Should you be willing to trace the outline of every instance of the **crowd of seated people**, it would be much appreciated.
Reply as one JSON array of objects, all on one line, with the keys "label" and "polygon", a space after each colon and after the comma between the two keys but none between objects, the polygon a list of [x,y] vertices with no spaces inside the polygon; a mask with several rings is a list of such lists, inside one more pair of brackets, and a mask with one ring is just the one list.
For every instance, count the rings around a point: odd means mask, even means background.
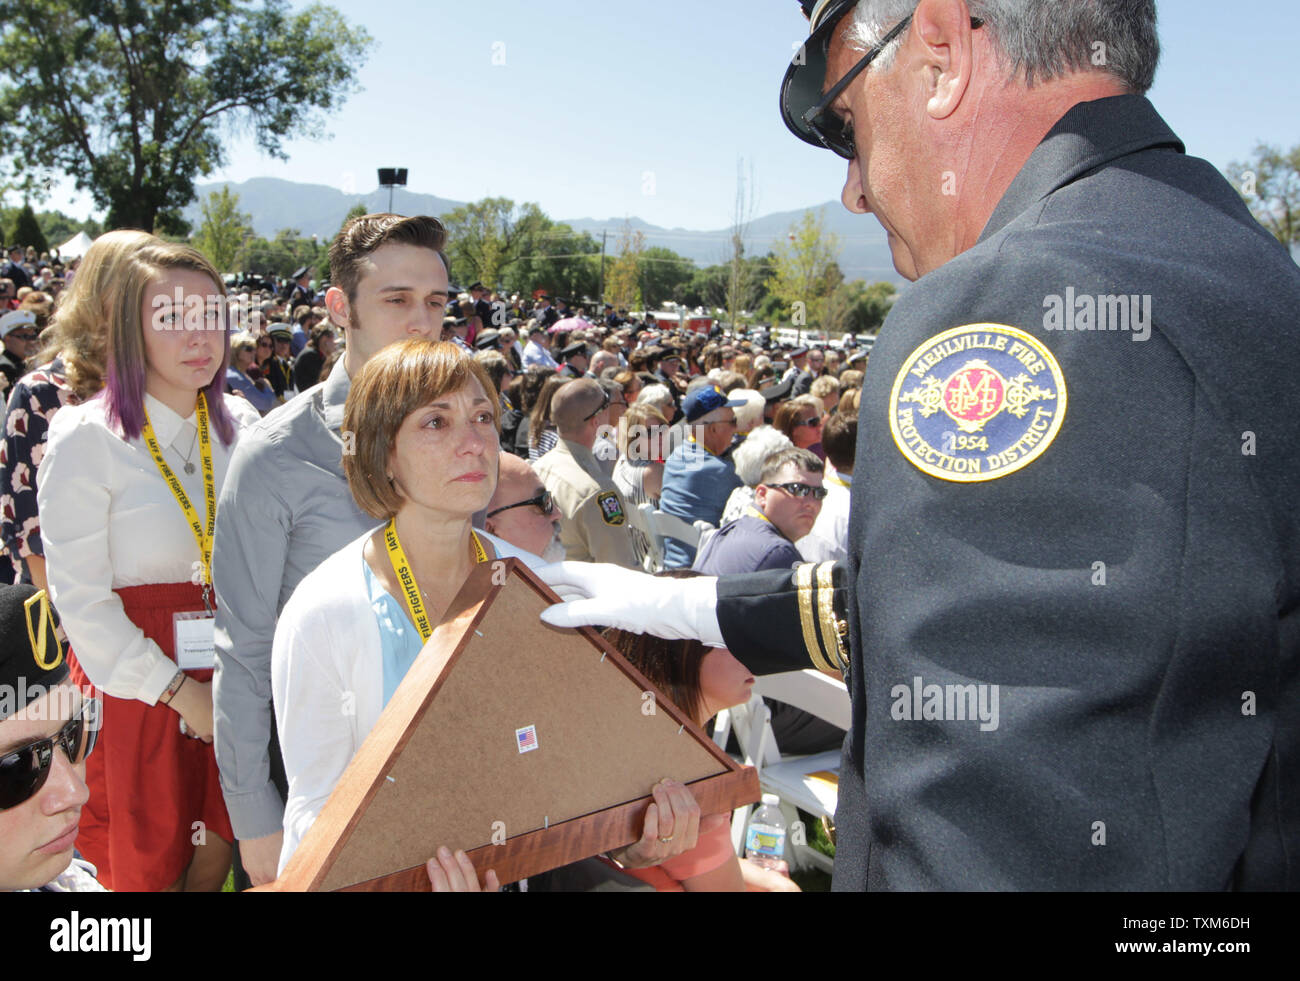
[{"label": "crowd of seated people", "polygon": [[[329,286],[294,276],[293,304],[272,295],[234,296],[202,254],[137,231],[110,232],[94,242],[41,320],[20,311],[6,344],[7,425],[0,448],[0,538],[6,563],[0,615],[28,618],[30,630],[5,630],[2,667],[30,681],[40,677],[61,705],[0,704],[0,888],[220,891],[234,866],[237,887],[270,883],[283,868],[475,564],[510,555],[533,567],[562,558],[645,567],[651,548],[630,514],[642,503],[719,528],[702,551],[667,541],[668,565],[709,570],[760,516],[775,537],[762,562],[797,563],[801,538],[834,549],[842,520],[813,531],[821,498],[822,476],[848,487],[852,441],[832,417],[852,401],[854,372],[829,351],[803,361],[749,338],[713,339],[622,318],[611,309],[592,321],[571,301],[504,299],[478,285],[457,295],[442,257],[446,235],[437,219],[371,215],[351,220],[332,245]],[[638,842],[544,882],[659,889],[791,889],[790,880],[737,860],[716,816],[702,818],[688,788],[670,780],[654,786]],[[616,646],[699,722],[750,695],[743,654],[616,634]],[[447,890],[495,886],[466,872],[463,854],[430,856],[430,884]],[[68,643],[35,650],[36,615],[60,623]],[[166,302],[179,294],[232,301],[202,304],[198,325]],[[356,694],[356,712],[338,712],[339,690]],[[381,302],[400,284],[403,303]]]}]

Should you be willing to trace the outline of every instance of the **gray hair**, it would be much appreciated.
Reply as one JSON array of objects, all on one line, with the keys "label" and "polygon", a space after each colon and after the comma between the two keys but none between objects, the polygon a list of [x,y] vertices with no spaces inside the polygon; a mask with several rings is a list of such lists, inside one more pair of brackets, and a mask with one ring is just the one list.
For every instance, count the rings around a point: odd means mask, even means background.
[{"label": "gray hair", "polygon": [[[1098,69],[1110,73],[1136,93],[1145,94],[1152,86],[1160,55],[1154,0],[980,0],[967,0],[971,15],[983,20],[1002,63],[1013,79],[1022,75],[1027,86],[1074,72]],[[842,37],[853,50],[868,51],[895,25],[915,9],[919,0],[860,0],[854,11],[851,24]],[[901,39],[895,39],[871,67],[886,71],[892,64]]]},{"label": "gray hair", "polygon": [[737,431],[742,434],[748,433],[760,425],[763,419],[766,403],[760,392],[752,389],[738,388],[727,393],[730,400],[744,400],[744,405],[736,407],[735,412],[737,420]]},{"label": "gray hair", "polygon": [[760,482],[765,461],[774,454],[784,449],[793,448],[791,440],[778,430],[768,425],[756,427],[732,452],[732,458],[736,474],[747,487],[754,487]]},{"label": "gray hair", "polygon": [[645,385],[638,394],[635,401],[639,403],[648,403],[660,409],[666,417],[670,417],[675,412],[675,402],[667,387],[661,384]]}]

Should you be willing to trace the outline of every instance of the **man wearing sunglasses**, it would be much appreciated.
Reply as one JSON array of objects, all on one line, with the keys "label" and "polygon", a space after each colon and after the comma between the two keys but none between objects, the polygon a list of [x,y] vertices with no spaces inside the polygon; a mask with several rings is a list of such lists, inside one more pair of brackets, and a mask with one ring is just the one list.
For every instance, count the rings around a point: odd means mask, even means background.
[{"label": "man wearing sunglasses", "polygon": [[[599,622],[631,629],[682,630],[741,652],[755,673],[837,662],[836,621],[843,621],[853,719],[840,772],[835,889],[1211,890],[1300,888],[1300,673],[1280,667],[1300,661],[1300,426],[1300,395],[1291,367],[1300,362],[1300,269],[1211,164],[1191,157],[1146,97],[1158,63],[1155,0],[802,0],[813,32],[791,64],[780,93],[784,122],[798,138],[845,159],[844,205],[885,227],[896,268],[915,283],[889,311],[861,392],[848,562],[645,589],[596,571],[565,569],[552,584],[601,598],[547,612],[550,623]],[[997,686],[1002,720],[991,729],[970,715],[906,713],[895,695],[913,685]]]},{"label": "man wearing sunglasses", "polygon": [[614,563],[630,569],[637,567],[626,503],[610,477],[606,475],[593,450],[599,431],[608,424],[610,397],[595,380],[583,378],[566,383],[555,392],[551,412],[560,438],[555,447],[536,461],[535,470],[562,514],[561,528],[566,557],[577,561]]},{"label": "man wearing sunglasses", "polygon": [[497,486],[486,513],[484,527],[486,531],[549,562],[561,561],[565,556],[559,510],[550,494],[527,462],[512,454],[500,454]]},{"label": "man wearing sunglasses", "polygon": [[26,361],[36,352],[38,332],[36,316],[31,310],[19,310],[9,311],[0,317],[0,342],[4,346],[0,352],[0,371],[8,380],[10,388],[24,374]]},{"label": "man wearing sunglasses", "polygon": [[753,505],[747,507],[741,517],[725,525],[701,548],[692,566],[693,570],[709,575],[723,575],[777,569],[788,570],[803,560],[794,543],[808,534],[820,513],[826,490],[823,484],[823,465],[814,453],[806,449],[788,448],[774,453],[765,461]]},{"label": "man wearing sunglasses", "polygon": [[95,746],[99,727],[98,702],[82,699],[81,693],[68,683],[68,669],[55,620],[45,592],[28,585],[0,586],[0,890],[101,891],[91,865],[73,857],[81,809],[90,797],[85,780],[85,758]]}]

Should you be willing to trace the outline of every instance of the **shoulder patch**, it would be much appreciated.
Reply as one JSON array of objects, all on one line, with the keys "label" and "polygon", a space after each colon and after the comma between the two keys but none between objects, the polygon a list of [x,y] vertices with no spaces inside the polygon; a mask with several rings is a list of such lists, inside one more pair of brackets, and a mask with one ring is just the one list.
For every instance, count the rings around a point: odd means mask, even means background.
[{"label": "shoulder patch", "polygon": [[616,491],[608,491],[597,494],[597,501],[602,518],[607,525],[620,526],[625,523],[625,516],[621,502]]},{"label": "shoulder patch", "polygon": [[1067,396],[1065,379],[1058,363],[1042,341],[1012,326],[985,323],[955,327],[927,340],[906,359],[894,383],[889,403],[891,433],[897,446],[906,459],[929,476],[956,482],[978,482],[1001,478],[1023,468],[1043,454],[1057,434],[1065,417]]}]

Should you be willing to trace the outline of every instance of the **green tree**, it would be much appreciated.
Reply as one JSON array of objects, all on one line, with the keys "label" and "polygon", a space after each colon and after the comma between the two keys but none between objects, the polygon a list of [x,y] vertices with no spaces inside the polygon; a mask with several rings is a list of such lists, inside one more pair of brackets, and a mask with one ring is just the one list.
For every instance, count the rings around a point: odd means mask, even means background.
[{"label": "green tree", "polygon": [[10,242],[16,244],[35,247],[38,253],[49,252],[49,245],[34,212],[29,203],[25,202],[16,217],[13,234],[10,238]]},{"label": "green tree", "polygon": [[340,231],[353,219],[370,213],[369,209],[364,202],[358,201],[349,211],[345,216],[340,226]]},{"label": "green tree", "polygon": [[290,137],[320,133],[325,113],[341,104],[355,86],[355,75],[372,43],[366,31],[352,27],[332,8],[317,3],[293,12],[285,0],[266,0],[255,9],[249,0],[49,0],[0,0],[0,136],[13,153],[15,173],[35,168],[66,173],[108,213],[107,225],[176,233],[186,230],[181,213],[194,197],[194,181],[226,163],[222,134],[235,124],[248,126],[262,151],[284,160],[283,142]]},{"label": "green tree", "polygon": [[897,288],[894,283],[887,281],[878,281],[863,288],[850,306],[846,329],[856,334],[875,334],[882,325],[897,296]]},{"label": "green tree", "polygon": [[211,192],[201,205],[202,222],[192,244],[206,255],[222,273],[236,270],[246,242],[253,237],[251,217],[239,210],[239,196],[230,192],[228,185],[219,191]]},{"label": "green tree", "polygon": [[687,286],[692,281],[696,266],[692,260],[664,247],[647,247],[638,258],[641,268],[640,278],[647,308],[657,308],[669,300],[681,302]]},{"label": "green tree", "polygon": [[1261,143],[1256,146],[1253,159],[1245,163],[1231,162],[1225,175],[1243,197],[1255,218],[1282,243],[1289,246],[1300,242],[1300,144],[1287,151]]},{"label": "green tree", "polygon": [[531,293],[535,288],[544,287],[560,295],[577,298],[598,296],[600,275],[599,244],[590,234],[575,232],[568,224],[554,222],[542,215],[519,243],[517,255],[505,265],[500,285],[508,292]]},{"label": "green tree", "polygon": [[689,307],[701,307],[716,309],[725,305],[726,290],[731,268],[730,264],[720,264],[692,270],[691,279],[681,287],[679,293],[682,303]]},{"label": "green tree", "polygon": [[896,296],[896,289],[893,283],[881,281],[869,285],[861,279],[846,283],[841,283],[832,293],[828,301],[826,316],[823,325],[829,333],[838,334],[848,331],[857,334],[874,333],[879,329]]},{"label": "green tree", "polygon": [[606,283],[606,294],[616,309],[638,309],[643,307],[642,268],[641,258],[645,250],[645,237],[643,232],[632,229],[630,222],[625,222],[621,231],[618,247],[618,254],[608,272]]},{"label": "green tree", "polygon": [[768,281],[769,291],[783,309],[781,318],[797,327],[820,325],[824,316],[827,301],[842,277],[835,259],[839,251],[838,235],[824,233],[822,211],[807,210],[798,221],[791,225],[787,237],[776,242],[773,249],[772,272]]},{"label": "green tree", "polygon": [[57,211],[42,211],[37,216],[48,240],[56,246],[68,240],[82,230],[93,239],[98,237],[104,230],[100,223],[92,219],[78,220]]},{"label": "green tree", "polygon": [[[316,240],[303,237],[299,229],[280,229],[272,240],[259,237],[248,239],[239,256],[239,262],[243,271],[266,275],[288,277],[298,268],[305,265],[313,269],[317,278],[323,279],[328,270],[327,255],[322,256],[323,251]],[[320,262],[324,259],[326,273],[320,272]]]},{"label": "green tree", "polygon": [[546,227],[548,220],[536,203],[526,203],[517,207],[511,199],[499,197],[486,199],[461,206],[444,215],[442,220],[448,231],[448,253],[451,263],[453,281],[466,284],[477,279],[492,288],[500,283],[503,270],[520,256],[524,255],[535,234]]}]

